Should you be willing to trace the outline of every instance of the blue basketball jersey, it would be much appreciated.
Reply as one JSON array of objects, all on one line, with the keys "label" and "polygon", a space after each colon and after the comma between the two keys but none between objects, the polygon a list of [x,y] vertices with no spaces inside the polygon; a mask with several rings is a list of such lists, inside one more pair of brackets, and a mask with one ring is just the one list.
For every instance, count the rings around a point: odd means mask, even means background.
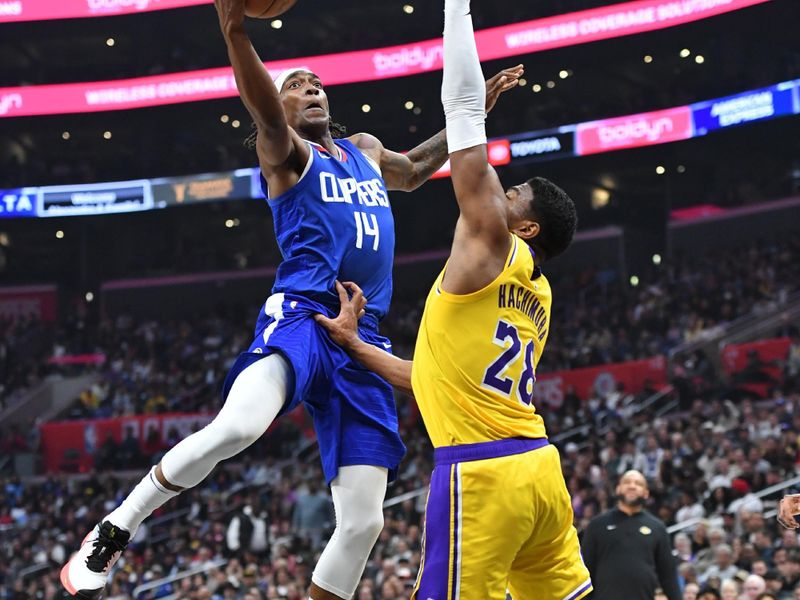
[{"label": "blue basketball jersey", "polygon": [[321,146],[309,142],[310,158],[298,183],[284,194],[270,199],[266,180],[261,176],[262,189],[273,213],[275,233],[284,260],[278,268],[273,293],[289,293],[302,295],[338,311],[339,303],[334,284],[335,280],[352,281],[361,287],[368,301],[367,311],[380,319],[388,312],[392,291],[392,270],[395,240],[393,217],[387,191],[378,167],[348,140],[335,140],[341,156],[332,156]]}]

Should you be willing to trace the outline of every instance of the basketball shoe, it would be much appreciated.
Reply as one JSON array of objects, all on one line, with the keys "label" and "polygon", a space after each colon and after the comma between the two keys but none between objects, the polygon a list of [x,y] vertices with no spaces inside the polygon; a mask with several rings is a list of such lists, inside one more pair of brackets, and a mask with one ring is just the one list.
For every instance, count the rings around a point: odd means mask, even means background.
[{"label": "basketball shoe", "polygon": [[74,597],[83,600],[98,600],[103,597],[108,575],[111,569],[127,545],[130,538],[130,533],[115,526],[108,521],[104,521],[93,529],[85,538],[80,548],[64,566],[60,573],[60,579],[63,586]]}]

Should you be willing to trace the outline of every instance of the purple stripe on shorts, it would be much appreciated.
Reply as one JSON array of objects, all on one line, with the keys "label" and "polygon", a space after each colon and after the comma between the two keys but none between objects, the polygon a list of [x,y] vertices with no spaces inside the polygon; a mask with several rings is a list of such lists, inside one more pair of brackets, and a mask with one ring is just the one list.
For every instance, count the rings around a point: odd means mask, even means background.
[{"label": "purple stripe on shorts", "polygon": [[528,452],[549,445],[547,438],[511,438],[502,440],[435,448],[434,453],[435,466],[501,457]]},{"label": "purple stripe on shorts", "polygon": [[573,600],[590,589],[592,586],[592,582],[590,581],[574,592],[564,600]]},{"label": "purple stripe on shorts", "polygon": [[451,476],[449,467],[435,467],[432,473],[425,520],[424,559],[419,587],[416,597],[421,599],[434,598],[438,600],[447,599],[450,549],[450,490]]}]

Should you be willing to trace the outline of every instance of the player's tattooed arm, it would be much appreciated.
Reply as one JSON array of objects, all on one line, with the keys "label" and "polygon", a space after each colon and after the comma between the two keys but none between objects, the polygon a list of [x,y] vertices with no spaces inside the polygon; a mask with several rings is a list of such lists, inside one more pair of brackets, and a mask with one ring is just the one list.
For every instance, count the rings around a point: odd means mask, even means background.
[{"label": "player's tattooed arm", "polygon": [[[399,153],[386,149],[377,137],[364,133],[357,134],[350,139],[355,145],[379,164],[388,190],[412,191],[424,183],[445,164],[448,157],[446,131],[442,130],[434,136],[423,142],[405,154]],[[500,95],[516,86],[524,73],[524,68],[521,64],[501,71],[486,81],[486,112],[491,111]]]},{"label": "player's tattooed arm", "polygon": [[412,395],[411,376],[412,361],[403,360],[360,339],[357,327],[358,319],[364,314],[367,301],[364,297],[363,292],[355,283],[349,282],[341,283],[337,281],[336,286],[340,301],[340,311],[338,316],[332,319],[320,314],[315,315],[316,320],[328,333],[333,341],[339,345],[355,360],[382,377],[394,387]]}]

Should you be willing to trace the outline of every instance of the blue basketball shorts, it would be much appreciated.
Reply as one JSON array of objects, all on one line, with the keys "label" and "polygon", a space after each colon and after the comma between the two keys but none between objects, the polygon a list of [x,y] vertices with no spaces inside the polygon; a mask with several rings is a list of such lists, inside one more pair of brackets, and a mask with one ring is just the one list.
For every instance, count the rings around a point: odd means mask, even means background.
[{"label": "blue basketball shorts", "polygon": [[[247,366],[268,355],[278,352],[290,363],[293,374],[285,403],[279,415],[291,410],[303,401],[312,418],[318,439],[323,469],[328,485],[336,477],[340,466],[357,465],[372,465],[388,468],[390,481],[396,477],[398,465],[405,453],[405,447],[399,436],[397,414],[392,388],[385,380],[357,363],[332,341],[327,333],[313,318],[318,312],[330,317],[336,316],[331,309],[299,295],[278,293],[271,296],[262,308],[255,330],[255,338],[247,351],[241,354],[230,369],[223,386],[223,400],[227,396],[236,378]],[[378,333],[377,319],[368,314],[359,321],[359,336],[365,341],[387,352],[391,352],[391,342]]]}]

